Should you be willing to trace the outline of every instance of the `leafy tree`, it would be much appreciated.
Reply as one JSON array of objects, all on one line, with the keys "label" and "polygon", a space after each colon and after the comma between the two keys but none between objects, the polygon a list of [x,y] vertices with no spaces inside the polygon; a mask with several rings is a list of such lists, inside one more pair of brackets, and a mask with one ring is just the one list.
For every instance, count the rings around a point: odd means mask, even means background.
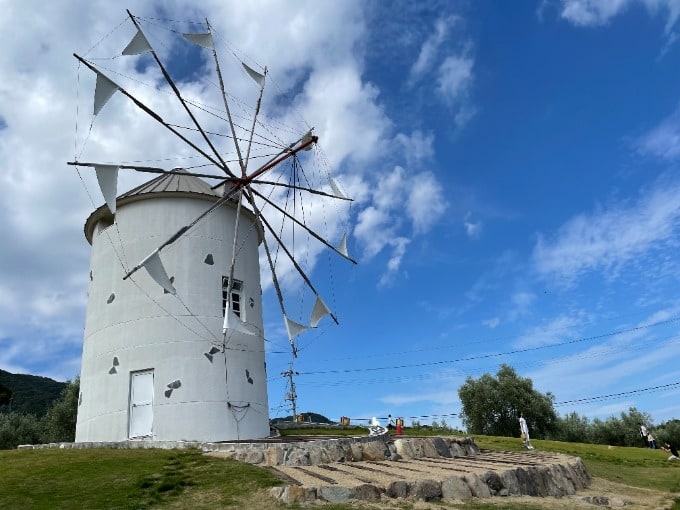
[{"label": "leafy tree", "polygon": [[651,416],[647,413],[642,413],[632,406],[628,412],[622,412],[619,418],[612,416],[603,421],[597,418],[592,421],[592,442],[598,444],[606,444],[616,446],[646,446],[646,441],[639,436],[639,424],[644,423],[650,429],[652,425]]},{"label": "leafy tree", "polygon": [[675,419],[664,423],[662,423],[656,427],[653,433],[657,440],[657,444],[662,445],[664,441],[676,445],[680,445],[680,420]]},{"label": "leafy tree", "polygon": [[461,418],[469,433],[502,436],[519,436],[519,413],[522,412],[529,425],[532,435],[545,436],[554,430],[557,418],[553,405],[554,397],[551,393],[543,394],[534,389],[531,379],[518,376],[512,367],[502,364],[495,377],[489,374],[484,374],[478,380],[469,376],[458,391],[462,406]]},{"label": "leafy tree", "polygon": [[34,415],[17,412],[10,412],[8,413],[0,413],[0,449],[12,449],[22,444],[33,444],[40,443],[41,430],[39,421]]},{"label": "leafy tree", "polygon": [[550,436],[550,439],[561,441],[570,442],[593,443],[593,427],[588,418],[584,416],[579,416],[577,412],[573,412],[563,417],[558,417],[555,429]]},{"label": "leafy tree", "polygon": [[76,378],[73,382],[69,381],[61,393],[60,397],[50,406],[47,412],[41,421],[41,425],[43,430],[43,440],[46,442],[71,442],[75,440],[75,434],[79,394],[79,378]]}]

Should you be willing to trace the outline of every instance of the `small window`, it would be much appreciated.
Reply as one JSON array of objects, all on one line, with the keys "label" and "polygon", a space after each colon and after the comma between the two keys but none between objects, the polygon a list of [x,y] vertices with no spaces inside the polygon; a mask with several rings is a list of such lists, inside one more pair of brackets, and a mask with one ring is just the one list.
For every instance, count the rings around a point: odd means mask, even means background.
[{"label": "small window", "polygon": [[[231,308],[237,317],[242,318],[242,296],[243,282],[235,279],[234,278],[231,290]],[[223,315],[224,317],[228,300],[229,278],[223,275],[222,280],[222,307]]]}]

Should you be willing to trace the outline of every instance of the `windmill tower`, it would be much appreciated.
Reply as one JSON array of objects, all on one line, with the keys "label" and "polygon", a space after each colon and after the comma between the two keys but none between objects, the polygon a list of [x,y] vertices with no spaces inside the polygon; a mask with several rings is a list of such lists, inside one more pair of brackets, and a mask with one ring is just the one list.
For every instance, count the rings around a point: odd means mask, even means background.
[{"label": "windmill tower", "polygon": [[[234,233],[236,202],[225,202],[163,255],[160,278],[161,286],[146,272],[136,272],[133,282],[122,280],[125,273],[119,256],[138,261],[158,247],[159,240],[170,237],[179,225],[186,224],[205,210],[207,202],[214,202],[219,195],[202,180],[175,170],[117,197],[114,219],[106,204],[92,213],[85,223],[85,236],[92,246],[88,300],[82,362],[81,389],[75,441],[117,441],[131,439],[217,441],[267,437],[269,430],[258,249],[262,234],[255,216],[242,208],[239,231]],[[239,246],[231,284],[231,300],[227,299],[233,245]],[[228,329],[223,339],[224,315],[231,313],[237,327]]]},{"label": "windmill tower", "polygon": [[[144,20],[127,12],[135,34],[120,56],[155,62],[166,84],[151,87],[175,96],[177,109],[185,114],[183,121],[172,112],[158,113],[136,95],[137,77],[127,77],[119,56],[90,59],[74,54],[80,64],[95,75],[94,104],[83,146],[69,165],[94,168],[106,204],[96,209],[85,222],[85,236],[92,247],[88,301],[82,361],[81,388],[75,441],[118,441],[129,439],[220,441],[259,438],[269,435],[269,428],[259,256],[266,260],[294,359],[298,356],[296,337],[328,316],[339,323],[306,273],[314,266],[314,254],[327,249],[356,264],[347,251],[347,232],[335,227],[342,210],[348,211],[350,200],[335,183],[319,150],[313,128],[291,129],[274,118],[271,123],[261,108],[267,71],[259,72],[237,58],[236,72],[255,85],[254,106],[230,96],[225,89],[212,30],[206,19],[207,32],[182,34],[182,40],[212,53],[222,107],[185,97],[151,45],[140,25]],[[143,166],[136,160],[116,165],[83,161],[86,146],[100,111],[114,95],[123,96],[163,133],[172,135],[172,148],[177,142],[192,154],[182,154],[185,170]],[[302,313],[291,319],[292,309],[284,302],[285,282],[280,282],[277,272],[299,276],[308,320]],[[118,171],[122,169],[162,174],[158,177],[117,197]],[[121,64],[114,81],[97,64]],[[225,140],[233,146],[234,153],[224,152]],[[158,39],[163,47],[172,48],[163,35]],[[165,35],[176,37],[181,32],[170,28]],[[147,20],[149,28],[160,28],[154,19]],[[161,158],[149,161],[166,161],[170,155],[164,152]],[[336,246],[327,239],[340,236]],[[230,105],[239,108],[233,118]]]}]

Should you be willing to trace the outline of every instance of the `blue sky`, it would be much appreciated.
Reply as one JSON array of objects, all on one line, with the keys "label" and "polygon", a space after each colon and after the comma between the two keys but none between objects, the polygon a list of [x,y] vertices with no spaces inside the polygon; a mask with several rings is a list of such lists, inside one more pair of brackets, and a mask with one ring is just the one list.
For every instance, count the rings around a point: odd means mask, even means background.
[{"label": "blue sky", "polygon": [[[311,276],[339,318],[340,327],[325,320],[318,329],[299,336],[300,354],[295,364],[299,411],[315,411],[334,419],[393,415],[459,423],[457,390],[467,377],[496,372],[502,362],[514,367],[541,391],[554,393],[558,412],[604,418],[635,406],[658,422],[680,417],[680,268],[677,251],[680,235],[680,80],[678,30],[679,2],[672,0],[558,0],[514,2],[298,2],[293,9],[284,2],[204,2],[200,8],[181,2],[160,12],[159,2],[131,2],[130,11],[139,16],[198,21],[206,18],[241,55],[270,69],[272,109],[283,120],[300,116],[315,127],[333,176],[355,200],[349,213],[350,253],[360,262],[356,267],[338,260],[325,265],[326,254],[308,253],[317,262]],[[127,17],[123,9],[105,2],[63,2],[59,9],[11,0],[0,19],[3,35],[16,43],[0,49],[0,67],[7,78],[0,86],[0,149],[6,169],[0,176],[0,227],[6,238],[0,253],[0,369],[66,380],[78,374],[85,312],[89,249],[81,228],[91,209],[103,203],[92,175],[80,176],[66,164],[80,147],[89,121],[74,123],[91,103],[92,80],[78,71],[72,52],[85,53]],[[107,161],[148,160],[171,149],[115,99],[88,142]],[[264,273],[270,416],[286,416],[284,371],[291,361],[275,298]],[[186,90],[201,97],[206,70],[187,59],[170,63]],[[134,80],[155,80],[151,66],[123,68]],[[112,49],[128,43],[123,36],[106,40]],[[127,176],[120,186],[139,183],[139,177]],[[293,275],[286,283],[296,291]]]}]

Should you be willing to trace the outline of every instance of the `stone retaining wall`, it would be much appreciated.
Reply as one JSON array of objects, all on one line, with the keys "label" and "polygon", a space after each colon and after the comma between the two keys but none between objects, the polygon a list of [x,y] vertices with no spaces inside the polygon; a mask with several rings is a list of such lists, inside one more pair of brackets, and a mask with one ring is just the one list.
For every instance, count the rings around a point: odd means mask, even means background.
[{"label": "stone retaining wall", "polygon": [[205,452],[220,452],[222,456],[254,464],[270,466],[308,466],[341,462],[397,460],[398,458],[445,457],[451,458],[475,455],[479,451],[472,438],[439,437],[425,438],[405,438],[392,440],[388,435],[325,439],[293,443],[265,444],[249,444],[245,449],[243,444],[229,443],[209,443],[202,445]]}]

